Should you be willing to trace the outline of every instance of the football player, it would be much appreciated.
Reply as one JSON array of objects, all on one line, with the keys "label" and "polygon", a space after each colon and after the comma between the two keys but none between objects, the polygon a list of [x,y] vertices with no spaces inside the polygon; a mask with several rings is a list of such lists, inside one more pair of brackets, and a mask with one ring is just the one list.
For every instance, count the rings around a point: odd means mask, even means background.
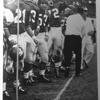
[{"label": "football player", "polygon": [[[48,6],[44,3],[40,2],[42,3],[39,3],[39,8],[42,10],[39,10],[38,15],[38,20],[34,20],[36,21],[36,25],[35,23],[36,26],[37,24],[36,29],[33,33],[32,26],[30,26],[29,21],[30,20],[28,16],[30,15],[30,12],[28,11],[26,12],[26,16],[27,16],[25,20],[26,23],[25,24],[26,30],[30,36],[31,36],[34,41],[38,43],[37,45],[39,54],[41,58],[40,69],[40,79],[41,79],[46,82],[50,82],[50,80],[45,77],[45,67],[48,61],[48,51],[46,41],[47,40],[46,37],[46,29],[48,16],[45,14],[45,8],[46,10]],[[33,56],[31,54],[30,52],[30,56]]]},{"label": "football player", "polygon": [[[10,41],[13,41],[17,43],[17,29],[18,17],[19,15],[19,33],[18,44],[21,48],[22,46],[22,48],[24,52],[24,68],[25,76],[24,74],[25,80],[28,80],[31,78],[29,77],[33,75],[32,69],[31,71],[33,65],[34,59],[30,59],[33,57],[26,56],[31,52],[31,56],[32,54],[34,57],[35,51],[34,53],[36,45],[35,44],[31,37],[28,35],[25,29],[25,20],[27,17],[25,16],[27,16],[26,12],[29,11],[31,12],[30,20],[29,24],[33,26],[34,27],[35,27],[35,23],[33,22],[35,22],[36,12],[34,11],[35,7],[37,10],[38,8],[35,3],[29,0],[27,1],[20,1],[20,6],[19,4],[20,8],[18,10],[17,7],[17,1],[10,2],[9,4],[9,1],[6,5],[6,7],[10,9],[13,13],[14,17],[14,22],[9,26],[9,30],[12,35],[9,38]],[[31,48],[30,49],[32,50],[27,49],[31,44]],[[33,80],[31,79],[32,81],[30,82],[33,82]],[[30,83],[29,81],[27,82]]]},{"label": "football player", "polygon": [[[7,64],[8,60],[7,62],[8,58],[7,55],[8,57],[8,47],[7,40],[10,34],[8,29],[7,26],[13,22],[13,15],[9,9],[5,9],[4,7],[3,12],[3,26],[4,30],[3,37],[3,44],[4,42],[3,47],[3,98],[6,98],[11,99],[11,97],[8,92],[7,89],[6,85],[7,87],[7,82],[8,74],[6,68],[7,68]],[[7,20],[6,17],[8,14],[12,17],[7,17]],[[7,22],[8,22],[8,23],[7,24]],[[13,64],[13,61],[12,62]],[[10,61],[10,63],[11,63],[11,62]],[[11,65],[11,67],[12,67],[12,66]]]},{"label": "football player", "polygon": [[31,86],[34,81],[33,79],[35,76],[32,70],[32,68],[36,58],[37,47],[36,46],[36,40],[34,43],[34,39],[36,32],[36,30],[35,32],[37,25],[37,20],[38,16],[39,8],[37,4],[38,4],[38,0],[37,2],[33,0],[34,1],[30,0],[25,0],[24,2],[27,7],[25,10],[26,10],[25,13],[25,24],[24,22],[25,26],[25,30],[27,33],[26,40],[27,42],[25,48],[26,46],[26,55],[24,63],[24,69],[25,75],[24,73],[25,78],[24,83],[28,85],[31,84]]},{"label": "football player", "polygon": [[[38,49],[41,59],[42,62],[41,62],[40,66],[44,67],[44,63],[47,62],[48,58],[46,54],[45,56],[44,53],[45,51],[47,54],[47,50],[44,50],[46,46],[46,44],[44,38],[45,26],[47,18],[47,16],[43,14],[45,13],[43,9],[41,8],[44,8],[40,6],[41,10],[38,9],[40,8],[37,9],[38,6],[38,1],[37,4],[35,6],[37,6],[37,7],[34,8],[34,6],[33,7],[31,6],[31,8],[26,10],[25,17],[25,28],[27,32],[33,41],[35,41],[35,43],[39,43],[37,45]],[[26,49],[28,49],[27,52],[26,60],[25,60],[26,62],[26,69],[28,70],[27,68],[30,68],[28,67],[27,66],[29,66],[29,60],[31,61],[30,63],[34,63],[33,60],[34,62],[33,58],[34,59],[33,53],[31,49],[32,48],[31,44],[28,43],[28,47],[30,47]],[[44,72],[46,71],[42,70],[39,72],[42,73],[42,79],[46,80],[45,81],[50,81],[45,79],[47,78],[44,77]],[[31,3],[29,4],[29,0],[28,2],[26,0],[27,5],[28,4],[30,5]],[[31,20],[32,22],[29,21]],[[31,15],[31,19],[30,17]],[[35,24],[35,28],[34,26]]]},{"label": "football player", "polygon": [[[11,36],[10,32],[9,27],[13,22],[14,21],[14,17],[10,9],[5,8],[3,9],[4,11],[3,15],[4,21],[3,19],[4,23],[3,21],[4,27],[4,33],[5,33],[3,38],[5,38],[3,39],[7,41],[5,41],[4,56],[4,95],[8,97],[9,97],[9,95],[6,89],[6,83],[8,76],[7,78],[7,73],[13,72],[14,70],[13,71],[14,67],[13,65],[14,63],[14,59],[10,56],[10,52],[11,48],[15,46],[16,42],[15,44],[14,42],[9,40],[10,35]],[[18,91],[21,93],[25,93],[25,91],[20,84],[19,86],[18,84]],[[17,51],[16,54],[17,56]],[[20,58],[20,55],[19,56]]]},{"label": "football player", "polygon": [[[53,46],[53,51],[52,55],[54,56],[58,56],[56,55],[58,54],[60,54],[60,56],[58,55],[59,57],[63,57],[62,56],[63,45],[64,37],[62,33],[61,26],[61,18],[58,7],[55,5],[53,5],[50,10],[51,15],[50,18],[50,24],[51,30],[49,32],[49,39],[50,37],[48,44],[50,51]],[[58,68],[59,70],[59,66],[61,66],[61,62],[60,59],[62,58],[59,58],[57,62],[57,59],[55,63],[57,63],[55,65],[57,70]]]},{"label": "football player", "polygon": [[39,11],[38,22],[39,22],[37,27],[39,30],[39,32],[36,37],[37,37],[39,43],[38,46],[38,51],[40,55],[41,59],[40,68],[40,80],[46,82],[50,82],[52,81],[45,76],[46,67],[47,67],[49,62],[47,61],[49,61],[48,54],[48,45],[47,47],[48,43],[48,30],[47,29],[49,20],[48,22],[48,15],[47,10],[49,9],[48,5],[44,2],[41,2],[39,5],[39,6],[41,10]]}]

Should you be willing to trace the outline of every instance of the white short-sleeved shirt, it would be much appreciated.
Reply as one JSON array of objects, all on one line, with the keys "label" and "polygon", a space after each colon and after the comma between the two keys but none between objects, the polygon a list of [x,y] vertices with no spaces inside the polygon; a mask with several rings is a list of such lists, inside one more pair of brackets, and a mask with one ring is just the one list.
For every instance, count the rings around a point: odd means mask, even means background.
[{"label": "white short-sleeved shirt", "polygon": [[88,35],[88,32],[94,31],[93,25],[91,19],[92,18],[87,18],[85,22],[85,35]]},{"label": "white short-sleeved shirt", "polygon": [[67,22],[65,35],[80,35],[82,37],[84,33],[83,29],[84,31],[84,28],[85,22],[81,15],[79,14],[74,14],[76,15],[72,15],[67,18],[67,20],[66,24]]}]

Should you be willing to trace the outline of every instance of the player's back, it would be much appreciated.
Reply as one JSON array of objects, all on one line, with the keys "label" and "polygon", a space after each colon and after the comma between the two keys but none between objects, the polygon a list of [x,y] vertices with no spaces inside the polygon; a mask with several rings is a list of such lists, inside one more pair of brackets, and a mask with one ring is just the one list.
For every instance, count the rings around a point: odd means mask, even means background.
[{"label": "player's back", "polygon": [[32,30],[35,30],[37,26],[38,15],[39,11],[39,7],[31,2],[32,1],[28,1],[26,0],[25,3],[28,7],[29,6],[30,7],[26,10],[25,19],[28,19],[26,20],[25,21],[25,27],[29,26],[30,24],[30,28],[31,26]]},{"label": "player's back", "polygon": [[39,21],[40,31],[39,30],[40,34],[42,32],[46,32],[46,28],[48,23],[48,16],[49,15],[45,14],[45,11],[41,9],[39,12],[38,21]]},{"label": "player's back", "polygon": [[50,21],[50,26],[53,27],[60,27],[60,15],[58,7],[55,6],[51,8],[51,12]]}]

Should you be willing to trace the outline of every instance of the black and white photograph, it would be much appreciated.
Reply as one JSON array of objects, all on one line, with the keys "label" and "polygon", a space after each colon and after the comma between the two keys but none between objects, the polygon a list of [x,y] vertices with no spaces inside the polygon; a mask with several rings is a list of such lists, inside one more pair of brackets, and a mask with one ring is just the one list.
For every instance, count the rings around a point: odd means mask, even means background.
[{"label": "black and white photograph", "polygon": [[2,100],[99,100],[98,95],[99,97],[98,90],[99,92],[98,86],[99,82],[98,79],[99,75],[98,70],[99,70],[98,65],[98,55],[97,44],[100,39],[98,40],[96,8],[97,3],[96,0],[3,0],[3,30],[1,34],[3,34],[3,46],[2,44],[3,52],[3,66],[1,66],[3,71],[2,92]]}]

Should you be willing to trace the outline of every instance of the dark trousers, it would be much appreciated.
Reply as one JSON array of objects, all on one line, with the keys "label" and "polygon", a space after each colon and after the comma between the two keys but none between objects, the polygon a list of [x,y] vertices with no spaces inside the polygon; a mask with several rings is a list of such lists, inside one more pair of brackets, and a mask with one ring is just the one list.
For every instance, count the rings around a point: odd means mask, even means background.
[{"label": "dark trousers", "polygon": [[75,69],[76,73],[80,73],[81,61],[81,52],[82,40],[80,36],[74,35],[67,35],[65,36],[64,49],[63,51],[64,55],[64,66],[67,67],[67,66],[70,67],[72,56],[72,52],[73,50],[76,55],[76,59],[75,62],[76,66]]}]

